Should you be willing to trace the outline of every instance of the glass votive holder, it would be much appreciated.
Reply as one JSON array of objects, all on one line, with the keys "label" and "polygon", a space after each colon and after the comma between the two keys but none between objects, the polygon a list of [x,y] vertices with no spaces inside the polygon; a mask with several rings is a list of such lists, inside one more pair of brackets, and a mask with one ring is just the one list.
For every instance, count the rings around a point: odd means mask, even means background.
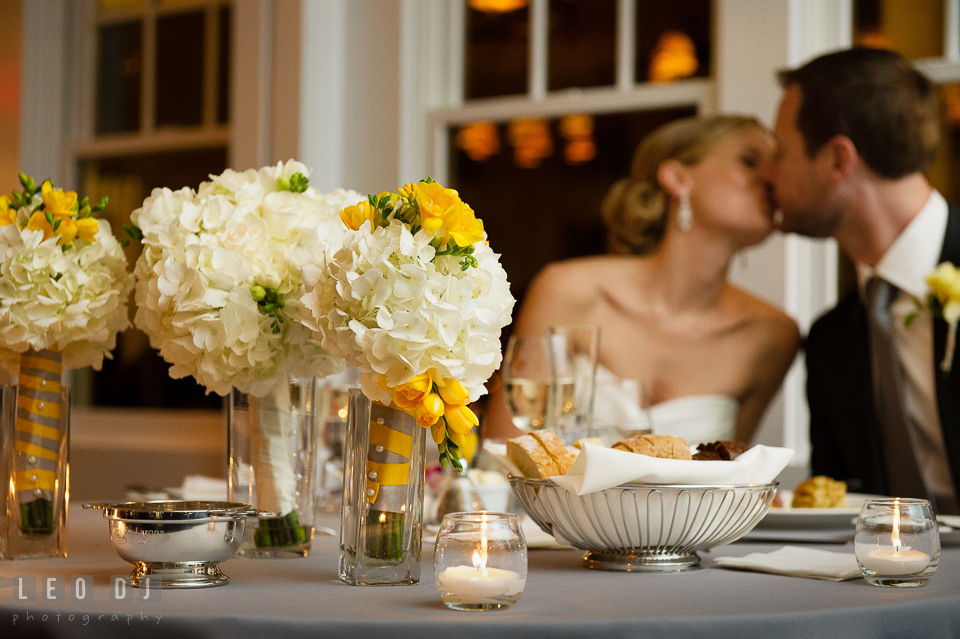
[{"label": "glass votive holder", "polygon": [[484,611],[508,608],[518,601],[525,586],[527,571],[527,550],[518,515],[510,513],[480,511],[445,514],[441,523],[436,545],[434,564],[437,589],[443,602],[451,609],[469,611]]},{"label": "glass votive holder", "polygon": [[892,587],[922,587],[936,571],[939,563],[940,545],[938,526],[929,501],[920,499],[897,498],[868,499],[863,505],[856,523],[855,552],[861,573],[865,580],[872,585]]}]

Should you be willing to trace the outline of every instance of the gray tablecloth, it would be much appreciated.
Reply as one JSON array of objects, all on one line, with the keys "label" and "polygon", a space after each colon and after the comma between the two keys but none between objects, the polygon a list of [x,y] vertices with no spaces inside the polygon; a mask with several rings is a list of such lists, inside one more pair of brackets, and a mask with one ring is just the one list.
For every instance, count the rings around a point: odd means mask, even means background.
[{"label": "gray tablecloth", "polygon": [[[188,591],[163,591],[160,602],[111,601],[109,590],[110,576],[130,573],[130,566],[116,556],[109,543],[106,522],[98,511],[71,511],[69,558],[57,560],[24,560],[0,562],[0,637],[224,637],[332,638],[337,637],[441,638],[494,637],[683,637],[831,637],[960,638],[960,548],[944,548],[938,572],[926,587],[906,590],[877,588],[858,580],[837,583],[712,568],[712,557],[775,550],[779,544],[741,543],[704,553],[704,570],[673,574],[632,574],[591,571],[582,567],[578,550],[532,550],[529,554],[529,574],[525,591],[516,607],[501,612],[469,613],[448,610],[437,596],[432,569],[433,547],[425,544],[422,580],[419,586],[362,588],[346,586],[337,580],[338,539],[318,536],[309,558],[282,560],[232,559],[221,566],[232,580],[226,586]],[[93,575],[92,603],[17,603],[12,580],[16,575]],[[852,552],[852,546],[829,545],[826,549]]]}]

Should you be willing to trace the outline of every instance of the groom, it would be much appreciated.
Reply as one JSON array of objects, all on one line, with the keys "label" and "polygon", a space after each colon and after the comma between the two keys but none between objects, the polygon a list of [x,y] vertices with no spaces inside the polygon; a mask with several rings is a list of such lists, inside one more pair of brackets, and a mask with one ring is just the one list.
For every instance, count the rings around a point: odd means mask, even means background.
[{"label": "groom", "polygon": [[932,499],[940,513],[957,513],[960,490],[960,369],[946,375],[939,368],[946,344],[947,324],[923,311],[908,328],[905,318],[916,310],[913,298],[927,299],[925,276],[944,260],[960,265],[960,209],[949,205],[924,176],[934,158],[939,135],[937,89],[905,59],[889,50],[851,49],[823,56],[780,76],[784,91],[775,126],[777,153],[766,169],[782,214],[782,230],[812,237],[833,237],[856,265],[858,287],[812,325],[806,344],[813,472],[847,481],[851,489],[863,492]]}]

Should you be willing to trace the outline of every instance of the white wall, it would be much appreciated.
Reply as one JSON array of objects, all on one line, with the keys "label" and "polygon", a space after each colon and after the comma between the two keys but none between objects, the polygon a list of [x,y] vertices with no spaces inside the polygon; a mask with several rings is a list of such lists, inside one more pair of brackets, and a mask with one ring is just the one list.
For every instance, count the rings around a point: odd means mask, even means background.
[{"label": "white wall", "polygon": [[340,186],[366,193],[392,190],[399,186],[400,75],[400,1],[394,0],[303,0],[301,37],[303,43],[300,114],[300,158],[315,170],[310,183],[323,191]]}]

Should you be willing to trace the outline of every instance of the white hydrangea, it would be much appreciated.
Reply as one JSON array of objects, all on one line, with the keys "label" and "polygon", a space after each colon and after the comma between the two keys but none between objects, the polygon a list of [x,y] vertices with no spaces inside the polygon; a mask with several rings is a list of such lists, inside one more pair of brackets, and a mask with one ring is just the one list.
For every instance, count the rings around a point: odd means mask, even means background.
[{"label": "white hydrangea", "polygon": [[[280,189],[277,181],[288,181],[295,173],[310,174],[302,163],[291,161],[241,173],[229,170],[201,184],[197,191],[156,189],[130,217],[143,233],[143,252],[136,265],[136,323],[171,366],[170,375],[175,378],[192,376],[209,391],[225,396],[232,388],[258,396],[266,395],[284,375],[321,376],[338,371],[343,362],[325,351],[302,324],[298,300],[302,285],[301,267],[325,257],[339,246],[345,231],[339,217],[340,208],[362,200],[357,192],[340,189],[326,195],[310,187],[303,194]],[[252,294],[254,287],[276,290],[283,306],[279,325],[259,307]]]},{"label": "white hydrangea", "polygon": [[357,231],[347,231],[342,248],[324,264],[304,268],[305,295],[301,299],[305,324],[321,335],[323,347],[362,370],[361,385],[366,396],[388,404],[391,396],[376,384],[382,374],[391,388],[433,367],[442,377],[455,379],[469,389],[472,402],[485,392],[483,384],[501,364],[500,330],[510,321],[514,303],[506,276],[495,253],[482,241],[474,246],[478,266],[461,270],[459,257],[436,256],[430,243],[434,236],[421,230],[414,236],[402,222],[394,219],[388,226],[372,230],[368,221]]},{"label": "white hydrangea", "polygon": [[71,368],[91,366],[98,371],[115,346],[117,333],[129,327],[127,302],[133,286],[133,278],[127,271],[127,260],[107,221],[100,218],[94,242],[78,240],[65,250],[57,245],[57,235],[43,241],[43,232],[19,228],[16,223],[0,227],[0,347],[19,353],[32,350],[54,349],[61,352],[64,366]]}]

